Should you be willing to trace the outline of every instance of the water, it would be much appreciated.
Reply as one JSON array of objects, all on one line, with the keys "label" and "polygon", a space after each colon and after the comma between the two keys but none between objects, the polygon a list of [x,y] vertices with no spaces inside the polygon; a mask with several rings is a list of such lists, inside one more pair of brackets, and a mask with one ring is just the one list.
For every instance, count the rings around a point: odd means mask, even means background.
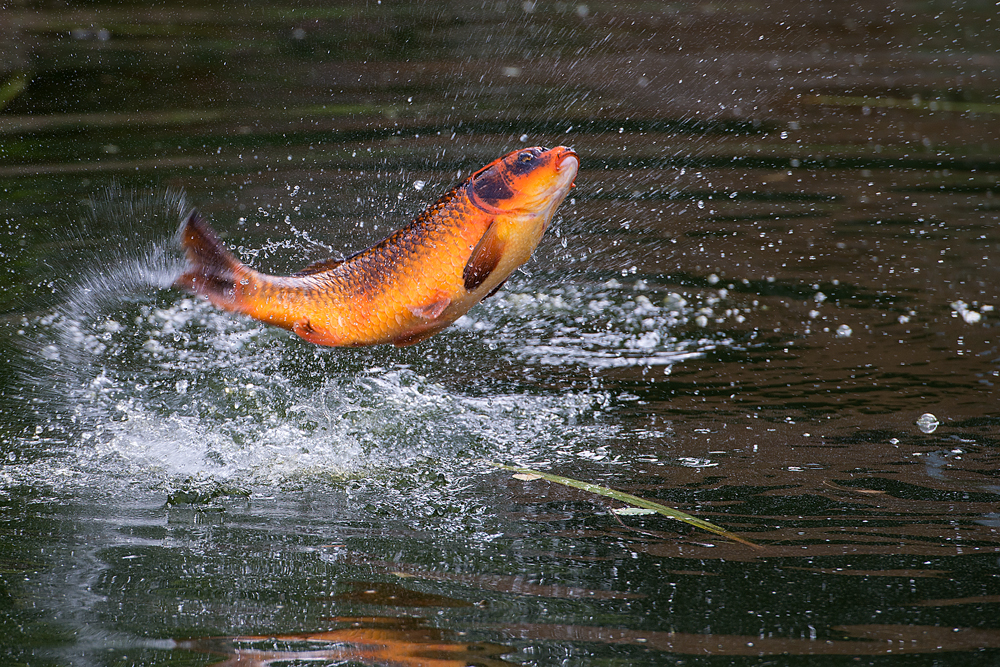
[{"label": "water", "polygon": [[[311,5],[12,8],[0,23],[0,248],[2,379],[0,386],[0,663],[33,665],[242,664],[500,665],[505,664],[994,664],[1000,654],[1000,519],[997,481],[1000,279],[997,267],[997,45],[994,6],[933,3],[626,5],[539,3],[408,6]],[[173,236],[182,210],[196,204],[245,262],[282,273],[381,239],[466,174],[514,147],[571,144],[582,157],[580,178],[532,261],[499,292],[439,336],[408,349],[327,350],[170,289],[183,261]],[[490,462],[532,467],[634,493],[710,520],[761,546],[757,550],[658,516],[614,515],[618,502],[546,482],[515,479]]]}]

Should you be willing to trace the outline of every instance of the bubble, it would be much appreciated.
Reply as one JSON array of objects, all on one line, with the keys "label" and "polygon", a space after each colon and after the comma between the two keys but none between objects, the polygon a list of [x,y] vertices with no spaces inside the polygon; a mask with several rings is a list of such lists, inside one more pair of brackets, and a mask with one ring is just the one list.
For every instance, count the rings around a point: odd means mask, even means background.
[{"label": "bubble", "polygon": [[916,422],[917,425],[922,432],[928,434],[932,433],[936,430],[940,423],[936,417],[936,416],[930,413],[924,413]]}]

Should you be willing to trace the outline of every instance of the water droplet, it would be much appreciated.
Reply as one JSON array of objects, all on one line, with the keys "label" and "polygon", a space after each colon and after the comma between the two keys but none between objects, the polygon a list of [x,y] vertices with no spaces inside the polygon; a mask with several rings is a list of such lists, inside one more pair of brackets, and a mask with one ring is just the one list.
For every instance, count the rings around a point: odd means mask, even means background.
[{"label": "water droplet", "polygon": [[836,336],[842,338],[846,338],[851,336],[853,332],[851,328],[844,323],[837,328],[836,332]]},{"label": "water droplet", "polygon": [[934,415],[930,413],[925,413],[915,422],[923,433],[929,434],[934,432],[940,423]]},{"label": "water droplet", "polygon": [[637,507],[627,507],[623,508],[617,508],[610,510],[614,513],[621,516],[635,516],[650,515],[658,513],[655,510]]}]

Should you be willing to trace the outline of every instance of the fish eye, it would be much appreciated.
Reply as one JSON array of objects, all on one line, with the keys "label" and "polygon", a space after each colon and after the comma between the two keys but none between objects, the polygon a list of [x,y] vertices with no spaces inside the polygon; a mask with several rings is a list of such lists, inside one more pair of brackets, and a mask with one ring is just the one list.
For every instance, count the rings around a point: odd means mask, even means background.
[{"label": "fish eye", "polygon": [[536,166],[537,158],[544,152],[537,149],[529,149],[518,152],[514,161],[509,166],[514,174],[523,174],[533,170]]}]

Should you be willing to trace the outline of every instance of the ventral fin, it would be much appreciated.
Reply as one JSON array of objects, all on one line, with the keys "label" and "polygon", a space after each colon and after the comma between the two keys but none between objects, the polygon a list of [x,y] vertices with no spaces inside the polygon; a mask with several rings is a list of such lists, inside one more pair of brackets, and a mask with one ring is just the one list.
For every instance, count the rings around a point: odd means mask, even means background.
[{"label": "ventral fin", "polygon": [[497,232],[497,226],[494,221],[487,229],[478,243],[473,250],[463,272],[463,279],[466,290],[473,291],[483,284],[499,264],[503,255],[505,244]]},{"label": "ventral fin", "polygon": [[428,321],[433,321],[440,317],[445,310],[451,303],[450,297],[441,297],[427,304],[416,306],[407,306],[408,310],[415,316]]},{"label": "ventral fin", "polygon": [[326,346],[334,346],[338,345],[338,341],[333,340],[327,335],[313,328],[307,317],[296,321],[292,326],[292,331],[297,335],[307,341],[314,344]]},{"label": "ventral fin", "polygon": [[407,347],[428,339],[437,333],[439,329],[437,328],[431,328],[424,331],[413,332],[402,335],[393,341],[393,345],[396,347]]},{"label": "ventral fin", "polygon": [[290,275],[297,277],[322,273],[331,270],[344,263],[346,259],[331,258],[315,262]]}]

